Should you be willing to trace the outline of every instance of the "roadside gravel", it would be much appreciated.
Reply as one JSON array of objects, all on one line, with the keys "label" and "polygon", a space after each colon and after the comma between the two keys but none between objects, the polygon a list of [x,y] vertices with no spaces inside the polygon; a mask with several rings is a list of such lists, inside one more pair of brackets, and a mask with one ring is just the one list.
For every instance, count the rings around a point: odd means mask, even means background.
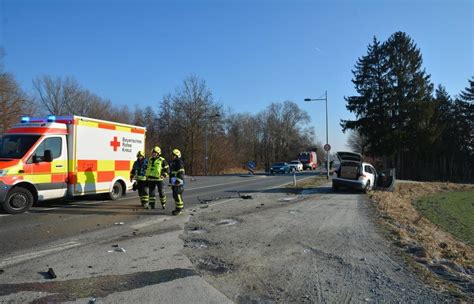
[{"label": "roadside gravel", "polygon": [[216,202],[195,209],[182,237],[184,241],[184,254],[188,256],[194,266],[209,283],[237,303],[270,303],[277,302],[310,303],[345,303],[349,302],[364,303],[411,303],[415,302],[432,303],[454,302],[454,299],[427,286],[411,273],[396,249],[379,234],[372,218],[373,209],[365,195],[349,193],[332,194],[328,184],[309,195],[289,194],[283,188],[263,193],[253,193],[253,200],[236,199]]}]

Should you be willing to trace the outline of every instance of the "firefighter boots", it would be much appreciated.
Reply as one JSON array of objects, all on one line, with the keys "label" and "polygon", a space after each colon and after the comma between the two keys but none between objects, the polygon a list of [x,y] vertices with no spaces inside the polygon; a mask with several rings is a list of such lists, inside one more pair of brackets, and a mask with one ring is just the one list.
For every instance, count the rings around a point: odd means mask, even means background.
[{"label": "firefighter boots", "polygon": [[182,214],[182,208],[176,208],[176,209],[172,211],[172,215],[176,216]]}]

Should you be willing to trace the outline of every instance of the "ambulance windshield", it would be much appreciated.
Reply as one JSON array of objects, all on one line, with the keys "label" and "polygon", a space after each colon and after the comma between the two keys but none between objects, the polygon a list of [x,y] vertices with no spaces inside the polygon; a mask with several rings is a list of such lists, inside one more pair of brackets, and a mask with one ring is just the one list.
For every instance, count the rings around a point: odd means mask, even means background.
[{"label": "ambulance windshield", "polygon": [[4,135],[0,140],[0,158],[7,159],[21,159],[25,154],[37,141],[40,137],[40,135]]}]

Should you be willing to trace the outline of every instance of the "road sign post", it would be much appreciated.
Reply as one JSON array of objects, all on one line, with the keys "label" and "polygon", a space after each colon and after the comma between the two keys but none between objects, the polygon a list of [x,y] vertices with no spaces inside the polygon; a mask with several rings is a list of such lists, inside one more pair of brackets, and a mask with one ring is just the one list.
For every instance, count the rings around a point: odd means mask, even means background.
[{"label": "road sign post", "polygon": [[324,149],[326,152],[326,159],[327,157],[326,163],[327,175],[327,179],[329,179],[330,162],[329,157],[329,152],[331,149],[331,148],[330,144],[326,144],[324,145]]},{"label": "road sign post", "polygon": [[254,161],[250,161],[247,163],[247,167],[249,171],[249,174],[254,174],[254,171],[256,167],[256,163]]}]

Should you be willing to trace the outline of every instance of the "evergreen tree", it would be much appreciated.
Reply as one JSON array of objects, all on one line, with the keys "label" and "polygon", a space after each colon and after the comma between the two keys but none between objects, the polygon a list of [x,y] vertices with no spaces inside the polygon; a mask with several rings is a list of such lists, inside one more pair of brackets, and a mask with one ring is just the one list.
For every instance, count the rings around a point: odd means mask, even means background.
[{"label": "evergreen tree", "polygon": [[460,93],[460,99],[456,100],[455,106],[456,128],[458,135],[458,146],[463,155],[466,156],[466,163],[463,169],[463,179],[466,179],[472,182],[474,178],[474,76],[469,82],[469,87],[466,87],[465,90]]},{"label": "evergreen tree", "polygon": [[388,106],[387,110],[390,111],[393,131],[393,142],[396,146],[396,167],[401,175],[410,176],[409,169],[415,169],[413,165],[417,162],[413,157],[413,153],[425,150],[426,145],[420,144],[420,140],[425,140],[423,144],[429,144],[431,140],[426,141],[427,137],[431,137],[428,132],[431,118],[433,114],[433,106],[431,103],[431,97],[433,86],[430,82],[430,78],[422,67],[422,58],[421,53],[411,38],[406,34],[402,32],[396,32],[390,36],[384,45],[387,54],[389,69],[388,75],[390,86],[390,90]]},{"label": "evergreen tree", "polygon": [[368,46],[367,55],[359,58],[353,71],[354,77],[352,81],[359,96],[344,97],[347,102],[346,108],[355,114],[357,119],[353,121],[344,119],[341,123],[344,132],[349,129],[355,130],[367,139],[367,153],[374,155],[388,155],[392,153],[393,149],[391,145],[391,126],[387,122],[390,118],[389,113],[385,110],[388,90],[389,86],[386,75],[388,71],[387,60],[383,48],[375,36],[372,43]]},{"label": "evergreen tree", "polygon": [[406,176],[414,169],[413,165],[416,161],[412,154],[424,150],[419,144],[422,139],[424,144],[433,143],[437,136],[438,130],[432,133],[436,118],[435,113],[436,106],[431,95],[434,86],[430,83],[430,77],[422,68],[422,58],[420,50],[408,35],[402,32],[396,32],[389,37],[387,41],[381,44],[374,37],[373,44],[369,45],[367,55],[359,59],[355,67],[353,81],[356,90],[359,95],[346,98],[348,110],[355,113],[357,120],[348,120],[340,122],[344,131],[348,129],[357,130],[362,135],[367,137],[369,153],[375,156],[381,156],[388,157],[396,167],[399,175]]},{"label": "evergreen tree", "polygon": [[468,102],[474,102],[474,75],[471,80],[467,80],[469,81],[469,87],[467,87],[466,86],[465,91],[461,92],[460,97],[463,101]]}]

